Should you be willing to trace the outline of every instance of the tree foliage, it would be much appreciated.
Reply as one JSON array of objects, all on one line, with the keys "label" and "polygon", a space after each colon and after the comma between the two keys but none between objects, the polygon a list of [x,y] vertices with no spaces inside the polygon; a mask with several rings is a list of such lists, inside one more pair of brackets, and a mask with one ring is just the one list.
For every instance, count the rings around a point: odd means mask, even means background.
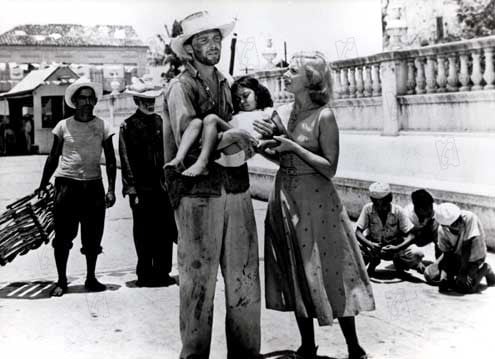
[{"label": "tree foliage", "polygon": [[459,6],[457,13],[457,16],[461,26],[462,32],[462,37],[467,39],[477,37],[495,35],[495,0],[458,0]]}]

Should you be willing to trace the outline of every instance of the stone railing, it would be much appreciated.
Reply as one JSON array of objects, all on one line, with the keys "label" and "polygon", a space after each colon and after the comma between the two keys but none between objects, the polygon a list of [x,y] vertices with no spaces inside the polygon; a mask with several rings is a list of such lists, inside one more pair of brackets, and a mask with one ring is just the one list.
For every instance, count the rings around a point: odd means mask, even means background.
[{"label": "stone railing", "polygon": [[331,66],[333,71],[334,99],[354,98],[378,96],[381,94],[384,74],[388,69],[383,66],[393,62],[393,69],[396,73],[396,89],[397,95],[403,95],[439,93],[465,91],[491,90],[495,88],[495,74],[493,57],[495,46],[495,35],[476,39],[431,46],[410,50],[386,52],[366,57],[349,59],[333,62]]},{"label": "stone railing", "polygon": [[285,91],[285,87],[282,79],[282,75],[288,70],[285,68],[275,68],[277,69],[264,70],[255,72],[249,75],[257,78],[261,84],[268,88],[273,99],[274,103],[279,105],[284,103],[293,102],[293,95]]},{"label": "stone railing", "polygon": [[371,97],[381,96],[382,92],[380,73],[380,59],[373,57],[364,57],[348,60],[340,61],[331,65],[332,69],[332,75],[333,97],[335,99]]}]

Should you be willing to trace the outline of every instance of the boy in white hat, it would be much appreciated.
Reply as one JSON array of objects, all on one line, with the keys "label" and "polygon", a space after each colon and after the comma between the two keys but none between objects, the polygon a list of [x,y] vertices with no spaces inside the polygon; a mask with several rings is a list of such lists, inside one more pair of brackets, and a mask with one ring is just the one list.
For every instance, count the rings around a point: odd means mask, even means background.
[{"label": "boy in white hat", "polygon": [[121,123],[119,139],[119,151],[121,162],[122,179],[124,196],[128,195],[133,217],[133,235],[138,260],[136,268],[137,280],[136,285],[145,287],[160,286],[166,286],[176,283],[169,275],[172,267],[172,254],[173,242],[177,240],[177,231],[173,212],[166,192],[161,185],[162,169],[164,164],[163,145],[163,122],[162,117],[155,113],[155,101],[162,93],[161,89],[156,89],[141,79],[133,78],[133,83],[125,92],[132,95],[137,106],[136,112]]},{"label": "boy in white hat", "polygon": [[[259,357],[260,341],[260,296],[258,242],[253,208],[249,192],[249,178],[246,164],[236,167],[222,167],[209,158],[207,162],[208,172],[200,176],[185,177],[177,166],[164,168],[169,195],[175,211],[179,235],[178,248],[178,261],[180,281],[180,328],[182,344],[180,359],[208,358],[210,353],[214,297],[218,268],[221,267],[225,285],[227,357],[232,359],[255,358]],[[206,12],[198,12],[187,17],[181,22],[183,34],[172,40],[172,49],[184,62],[184,70],[170,82],[166,93],[164,129],[165,161],[171,161],[184,139],[186,129],[196,118],[204,122],[209,117],[227,123],[231,120],[233,105],[228,81],[215,66],[220,60],[222,41],[233,29],[234,21],[223,23],[214,19]],[[187,168],[196,163],[201,152],[199,144],[196,140],[184,157],[184,164]],[[203,141],[201,146],[210,146],[210,153],[217,140],[210,142]]]},{"label": "boy in white hat", "polygon": [[[102,251],[101,242],[104,228],[105,208],[111,207],[115,202],[114,190],[116,173],[116,162],[112,140],[113,132],[108,123],[93,115],[93,109],[102,93],[101,85],[84,78],[80,78],[68,87],[65,94],[65,100],[68,106],[75,109],[74,116],[59,121],[52,131],[54,139],[51,151],[45,164],[39,190],[42,192],[55,172],[55,187],[56,191],[54,215],[55,223],[55,237],[52,243],[58,275],[58,282],[51,292],[52,296],[62,296],[67,290],[67,278],[66,271],[68,258],[72,243],[77,234],[79,223],[81,228],[82,253],[86,256],[87,272],[85,287],[87,291],[102,291],[107,288],[96,279],[95,272],[97,257]],[[105,195],[101,176],[100,161],[102,150],[105,154],[108,189]]]},{"label": "boy in white hat", "polygon": [[451,203],[444,203],[437,206],[436,214],[436,218],[440,225],[438,232],[438,246],[443,253],[443,257],[439,263],[440,273],[440,279],[439,290],[442,292],[453,290],[463,293],[473,293],[478,291],[481,280],[485,277],[489,287],[495,285],[495,274],[489,264],[485,262],[487,251],[485,234],[479,218],[472,212],[465,210],[460,210],[459,207]]},{"label": "boy in white hat", "polygon": [[371,199],[371,203],[366,204],[363,208],[357,222],[356,235],[361,247],[363,258],[366,264],[369,263],[368,272],[370,276],[374,274],[375,269],[382,260],[392,260],[397,271],[413,269],[421,273],[425,270],[422,260],[424,255],[420,250],[410,247],[414,240],[414,236],[410,233],[414,226],[408,218],[404,210],[399,206],[392,203],[393,196],[389,184],[376,182],[369,186],[369,194]]}]

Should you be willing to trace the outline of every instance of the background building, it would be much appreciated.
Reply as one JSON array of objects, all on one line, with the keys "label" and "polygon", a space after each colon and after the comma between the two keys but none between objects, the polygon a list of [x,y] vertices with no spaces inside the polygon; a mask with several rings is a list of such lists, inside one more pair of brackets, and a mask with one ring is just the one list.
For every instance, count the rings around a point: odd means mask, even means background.
[{"label": "background building", "polygon": [[34,69],[43,68],[53,64],[68,64],[76,73],[89,77],[93,80],[102,83],[105,92],[110,92],[115,88],[122,90],[126,83],[130,82],[132,76],[140,76],[145,73],[147,58],[148,47],[140,40],[132,26],[120,25],[105,25],[87,26],[72,24],[57,24],[37,25],[19,25],[0,35],[0,91],[8,91],[29,72]]}]

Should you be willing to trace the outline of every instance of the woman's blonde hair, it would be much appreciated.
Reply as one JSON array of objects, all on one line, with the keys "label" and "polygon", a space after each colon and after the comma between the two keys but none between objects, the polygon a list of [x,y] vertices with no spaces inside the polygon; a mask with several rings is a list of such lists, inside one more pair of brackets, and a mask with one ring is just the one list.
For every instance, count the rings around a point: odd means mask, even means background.
[{"label": "woman's blonde hair", "polygon": [[320,105],[324,105],[329,102],[331,93],[331,77],[330,70],[324,55],[317,51],[312,52],[298,52],[292,56],[292,61],[295,61],[300,67],[304,68],[309,84],[308,86],[310,99],[316,104]]}]

